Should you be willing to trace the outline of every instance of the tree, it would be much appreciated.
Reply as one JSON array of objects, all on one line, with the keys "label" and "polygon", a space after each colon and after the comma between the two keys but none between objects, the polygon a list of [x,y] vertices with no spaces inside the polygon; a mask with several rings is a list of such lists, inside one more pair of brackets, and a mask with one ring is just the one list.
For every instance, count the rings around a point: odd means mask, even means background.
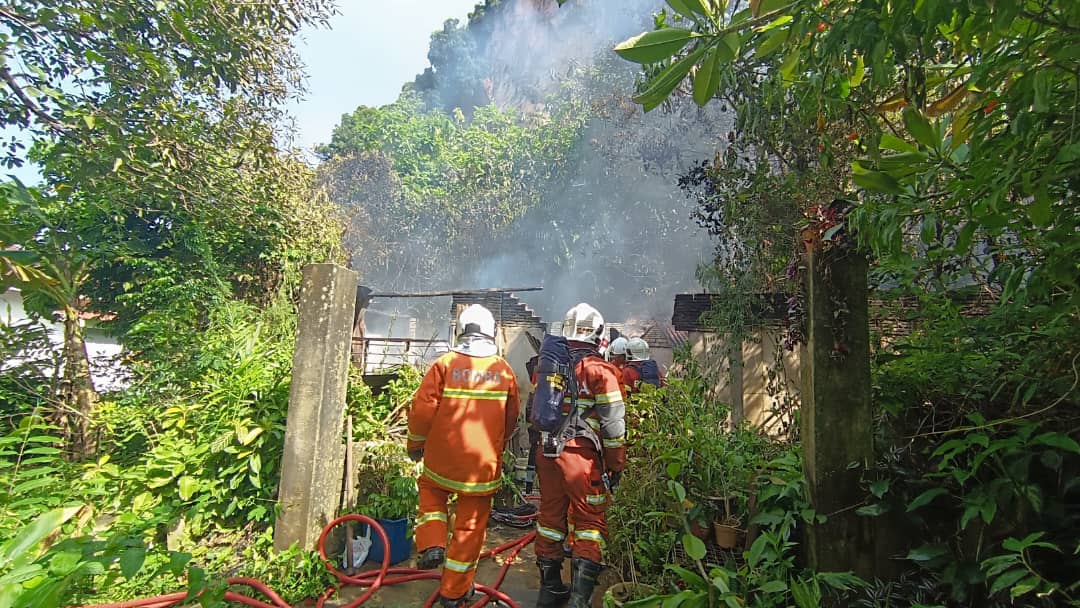
[{"label": "tree", "polygon": [[97,396],[92,382],[82,323],[87,304],[83,295],[90,268],[101,254],[94,244],[83,239],[78,228],[62,216],[64,209],[45,201],[19,184],[5,186],[3,194],[8,204],[0,207],[0,246],[18,242],[18,249],[6,248],[0,255],[0,292],[14,286],[22,290],[25,309],[38,316],[50,317],[55,310],[63,313],[63,376],[57,401],[59,406],[53,417],[63,431],[70,455],[93,454],[95,444],[89,421]]},{"label": "tree", "polygon": [[[255,3],[191,0],[165,3],[68,0],[62,3],[25,1],[0,8],[0,20],[6,32],[0,39],[0,124],[20,129],[33,141],[27,152],[18,141],[9,146],[6,162],[10,167],[29,161],[39,164],[44,182],[32,198],[11,198],[2,214],[13,222],[2,243],[21,247],[21,251],[4,253],[8,284],[18,283],[32,300],[38,294],[57,303],[71,320],[84,310],[119,310],[127,328],[148,312],[147,303],[192,305],[196,318],[208,295],[233,293],[266,300],[290,255],[282,245],[284,234],[297,225],[297,200],[311,173],[278,150],[274,132],[281,116],[280,105],[299,84],[299,67],[290,39],[306,24],[325,23],[331,8],[327,0],[277,0]],[[89,376],[62,405],[88,419],[93,399]],[[78,322],[66,322],[66,373],[80,373]],[[84,454],[93,447],[81,426],[69,447]]]},{"label": "tree", "polygon": [[862,238],[909,280],[928,272],[940,286],[969,270],[1001,287],[1004,299],[1049,298],[1064,310],[1076,308],[1076,228],[1080,220],[1076,199],[1080,148],[1075,115],[1077,76],[1080,8],[1074,2],[969,1],[954,3],[916,1],[847,3],[839,2],[756,0],[728,8],[725,2],[684,0],[668,2],[673,11],[658,20],[658,28],[621,43],[615,50],[627,59],[654,67],[653,76],[636,99],[648,110],[659,106],[692,74],[692,92],[699,105],[751,83],[789,99],[788,116],[817,127],[818,164],[827,165],[836,159],[836,148],[851,148],[859,158],[851,163],[848,187],[859,191],[861,200],[851,217]]}]

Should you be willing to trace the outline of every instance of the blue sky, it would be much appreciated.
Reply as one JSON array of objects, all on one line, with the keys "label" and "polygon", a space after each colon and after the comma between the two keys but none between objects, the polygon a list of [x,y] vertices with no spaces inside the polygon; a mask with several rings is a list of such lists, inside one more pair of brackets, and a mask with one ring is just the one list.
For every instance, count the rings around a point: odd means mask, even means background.
[{"label": "blue sky", "polygon": [[411,80],[429,64],[426,57],[431,32],[441,28],[445,20],[453,17],[464,21],[478,0],[339,0],[339,13],[330,22],[331,29],[311,29],[303,32],[296,44],[308,74],[308,90],[303,101],[289,106],[290,113],[295,117],[298,131],[296,144],[306,149],[329,140],[332,130],[343,113],[350,112],[360,105],[377,106],[392,102],[398,96],[402,84]]}]

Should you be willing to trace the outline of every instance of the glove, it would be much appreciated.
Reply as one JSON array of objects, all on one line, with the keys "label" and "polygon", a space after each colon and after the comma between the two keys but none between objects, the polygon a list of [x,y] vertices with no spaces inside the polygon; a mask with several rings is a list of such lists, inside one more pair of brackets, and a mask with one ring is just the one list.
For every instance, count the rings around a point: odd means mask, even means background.
[{"label": "glove", "polygon": [[621,477],[622,471],[608,471],[607,473],[609,489],[613,492],[619,484]]},{"label": "glove", "polygon": [[420,450],[409,451],[408,454],[409,459],[414,462],[419,462],[422,460],[424,452],[421,448]]}]

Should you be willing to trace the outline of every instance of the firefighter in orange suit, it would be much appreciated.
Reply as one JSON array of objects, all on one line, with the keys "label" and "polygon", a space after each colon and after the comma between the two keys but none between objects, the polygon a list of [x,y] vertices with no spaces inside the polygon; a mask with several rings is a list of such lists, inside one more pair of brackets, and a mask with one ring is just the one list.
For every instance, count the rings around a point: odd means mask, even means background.
[{"label": "firefighter in orange suit", "polygon": [[[440,586],[440,602],[443,607],[465,606],[471,596],[477,563],[483,544],[494,493],[499,489],[503,448],[513,435],[520,408],[516,378],[509,364],[497,354],[494,319],[490,311],[478,304],[463,309],[457,322],[461,338],[458,346],[435,361],[426,374],[414,398],[408,421],[408,452],[413,461],[423,460],[423,471],[418,480],[419,512],[414,533],[419,556],[417,567],[423,569],[443,568]],[[452,538],[447,548],[448,525],[447,503],[452,493],[457,495],[456,517]]]},{"label": "firefighter in orange suit", "polygon": [[[541,580],[537,608],[554,608],[569,599],[568,608],[588,608],[598,575],[602,569],[602,546],[607,535],[606,511],[609,503],[609,493],[617,484],[625,463],[625,439],[624,404],[619,370],[600,355],[597,349],[603,334],[604,321],[598,310],[582,302],[568,311],[561,330],[577,362],[575,367],[578,389],[577,403],[581,416],[570,439],[557,457],[544,456],[543,441],[537,463],[541,500],[535,548]],[[564,553],[563,543],[568,533],[568,514],[573,522],[572,571],[569,589],[562,581],[561,570]]]}]

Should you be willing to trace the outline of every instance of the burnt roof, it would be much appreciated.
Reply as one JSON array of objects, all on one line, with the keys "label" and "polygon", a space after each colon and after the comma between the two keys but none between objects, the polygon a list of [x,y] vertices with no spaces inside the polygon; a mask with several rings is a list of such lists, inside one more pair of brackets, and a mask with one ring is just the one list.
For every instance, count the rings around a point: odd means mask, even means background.
[{"label": "burnt roof", "polygon": [[526,304],[519,299],[517,295],[507,292],[481,292],[479,293],[458,294],[452,295],[451,310],[451,318],[455,317],[459,306],[465,306],[473,304],[479,304],[491,311],[497,323],[503,326],[522,326],[543,328],[546,332],[546,323]]},{"label": "burnt roof", "polygon": [[[721,296],[717,294],[700,293],[696,294],[677,294],[675,299],[672,324],[677,331],[712,331],[716,329],[708,323],[706,314],[712,310],[714,304],[720,300]],[[787,301],[790,295],[779,293],[758,294],[751,302],[751,314],[757,319],[766,324],[776,324],[782,322],[787,316]]]}]

